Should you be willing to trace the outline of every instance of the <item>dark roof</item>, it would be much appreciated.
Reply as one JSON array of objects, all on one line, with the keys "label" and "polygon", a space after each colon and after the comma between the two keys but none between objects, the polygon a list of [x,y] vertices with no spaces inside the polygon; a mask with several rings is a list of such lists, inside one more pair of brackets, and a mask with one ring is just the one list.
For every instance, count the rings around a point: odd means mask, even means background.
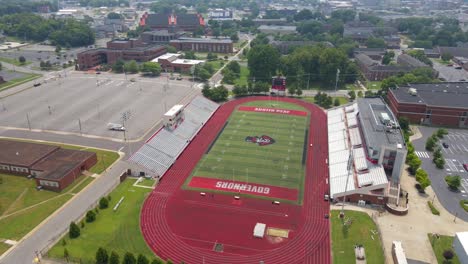
[{"label": "dark roof", "polygon": [[160,13],[162,14],[149,14],[145,21],[146,25],[150,25],[167,26],[169,23],[169,19],[167,14],[164,14]]},{"label": "dark roof", "polygon": [[369,66],[378,65],[378,62],[374,60],[372,60],[368,55],[361,53],[359,53],[355,55],[355,60],[356,60],[360,62],[369,67]]},{"label": "dark roof", "polygon": [[59,149],[40,162],[33,166],[33,170],[43,171],[46,172],[36,177],[40,179],[58,180],[66,176],[68,172],[74,169],[96,154],[92,152],[66,149]]},{"label": "dark roof", "polygon": [[468,57],[468,48],[464,47],[437,47],[436,49],[440,55],[441,54],[448,53],[454,56],[455,57]]},{"label": "dark roof", "polygon": [[362,53],[366,55],[378,55],[383,56],[385,54],[386,50],[387,49],[381,48],[356,48],[352,51],[355,53]]},{"label": "dark roof", "polygon": [[[461,108],[468,109],[468,82],[445,82],[443,83],[425,83],[411,84],[394,89],[390,91],[395,97],[399,103],[404,103],[421,104],[429,106],[435,106],[451,108]],[[409,88],[415,88],[417,92],[416,95],[409,94]]]},{"label": "dark roof", "polygon": [[407,54],[400,54],[397,59],[398,63],[415,67],[429,67],[429,66],[417,59]]},{"label": "dark roof", "polygon": [[60,147],[47,145],[33,143],[16,141],[6,140],[0,139],[0,163],[7,164],[29,167],[50,153],[58,149]]},{"label": "dark roof", "polygon": [[144,32],[143,31],[142,35],[146,35],[161,36],[172,36],[177,34],[174,32],[170,32],[166,29],[161,29],[163,30],[156,30]]},{"label": "dark roof", "polygon": [[200,21],[198,15],[196,14],[178,14],[176,17],[177,25],[182,25],[180,26],[189,25],[200,25]]},{"label": "dark roof", "polygon": [[182,43],[186,42],[190,43],[192,42],[205,43],[232,43],[232,40],[228,38],[216,39],[218,38],[178,38],[180,39],[170,40],[170,43]]}]

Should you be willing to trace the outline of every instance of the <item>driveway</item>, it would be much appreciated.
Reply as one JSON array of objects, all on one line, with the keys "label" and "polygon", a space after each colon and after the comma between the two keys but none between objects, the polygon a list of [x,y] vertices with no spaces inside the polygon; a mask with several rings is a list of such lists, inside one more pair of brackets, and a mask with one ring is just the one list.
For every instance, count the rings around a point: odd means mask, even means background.
[{"label": "driveway", "polygon": [[[448,129],[449,134],[439,141],[439,144],[446,162],[444,169],[437,169],[432,161],[432,153],[425,150],[425,145],[427,138],[431,136],[438,128],[430,127],[418,127],[422,137],[413,141],[415,149],[415,153],[422,161],[422,168],[427,171],[432,183],[432,187],[441,203],[447,211],[468,222],[468,213],[464,211],[459,204],[459,200],[468,199],[468,172],[463,168],[463,164],[468,164],[468,130],[454,129]],[[454,192],[449,189],[443,178],[448,175],[458,175],[462,177],[462,186],[459,192]],[[448,143],[449,147],[444,149],[442,142]]]}]

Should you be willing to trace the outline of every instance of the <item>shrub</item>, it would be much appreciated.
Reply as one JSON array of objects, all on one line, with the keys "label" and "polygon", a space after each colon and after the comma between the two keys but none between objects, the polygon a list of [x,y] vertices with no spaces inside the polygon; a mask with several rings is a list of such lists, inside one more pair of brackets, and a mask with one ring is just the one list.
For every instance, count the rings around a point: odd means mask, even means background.
[{"label": "shrub", "polygon": [[153,264],[163,264],[163,262],[159,259],[152,259],[154,260],[150,263]]},{"label": "shrub", "polygon": [[460,206],[467,212],[468,212],[468,200],[461,200],[460,202]]},{"label": "shrub", "polygon": [[106,197],[102,197],[99,202],[99,207],[100,209],[104,209],[108,208],[109,202],[107,198]]},{"label": "shrub", "polygon": [[71,239],[76,238],[80,236],[80,229],[76,223],[72,222],[70,223],[69,232],[69,236]]},{"label": "shrub", "polygon": [[434,161],[437,168],[439,169],[443,169],[445,164],[445,160],[443,158],[439,158]]},{"label": "shrub", "polygon": [[432,151],[433,151],[436,144],[436,142],[433,137],[429,137],[426,142],[425,148],[427,149],[425,150]]},{"label": "shrub", "polygon": [[448,131],[446,129],[442,128],[441,128],[437,130],[436,133],[437,137],[441,139],[445,136],[443,135],[448,135]]},{"label": "shrub", "polygon": [[99,247],[96,253],[95,260],[96,258],[96,264],[107,264],[109,260],[109,256],[106,250],[101,247]]},{"label": "shrub", "polygon": [[444,258],[448,260],[452,259],[454,258],[454,254],[452,250],[450,249],[448,249],[444,251],[443,254]]},{"label": "shrub", "polygon": [[134,255],[130,252],[127,252],[124,256],[122,263],[123,264],[136,264],[136,260]]},{"label": "shrub", "polygon": [[424,191],[425,188],[431,185],[431,182],[428,176],[427,172],[421,169],[418,169],[416,173],[416,180],[420,185],[421,189]]},{"label": "shrub", "polygon": [[457,175],[451,176],[452,175],[447,175],[445,178],[445,182],[446,182],[450,189],[454,190],[458,190],[458,189],[461,185],[461,177]]},{"label": "shrub", "polygon": [[90,223],[95,221],[96,219],[96,214],[93,210],[89,210],[86,214],[86,222]]},{"label": "shrub", "polygon": [[118,264],[120,263],[119,256],[115,251],[112,251],[112,252],[109,259],[109,264]]},{"label": "shrub", "polygon": [[417,171],[420,167],[422,162],[421,161],[414,153],[411,153],[407,155],[407,157],[406,161],[409,167],[408,168],[408,172],[409,170],[410,174],[415,175]]},{"label": "shrub", "polygon": [[137,264],[149,264],[149,260],[146,258],[147,257],[141,254],[139,254],[137,260]]},{"label": "shrub", "polygon": [[428,200],[428,206],[429,206],[432,213],[432,214],[436,215],[440,215],[439,209],[438,211],[430,200],[429,202]]},{"label": "shrub", "polygon": [[69,256],[69,253],[67,249],[65,247],[64,250],[63,254],[64,258],[68,260]]}]

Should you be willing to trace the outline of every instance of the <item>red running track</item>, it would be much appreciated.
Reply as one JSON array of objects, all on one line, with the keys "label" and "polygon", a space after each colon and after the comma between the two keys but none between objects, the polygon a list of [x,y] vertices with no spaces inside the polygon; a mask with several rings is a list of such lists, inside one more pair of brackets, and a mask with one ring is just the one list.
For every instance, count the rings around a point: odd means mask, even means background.
[{"label": "red running track", "polygon": [[[160,184],[145,201],[141,213],[140,224],[143,235],[150,248],[159,256],[165,259],[170,259],[176,263],[183,261],[188,264],[197,263],[215,264],[256,263],[263,261],[267,264],[274,263],[308,263],[327,264],[331,262],[330,247],[330,231],[329,220],[324,217],[329,211],[329,204],[323,200],[323,196],[328,190],[327,180],[328,172],[326,161],[328,151],[326,114],[318,107],[300,100],[290,98],[248,97],[228,102],[221,106],[195,137],[164,177]],[[234,201],[231,195],[200,196],[198,192],[185,190],[180,188],[234,110],[240,104],[257,100],[278,100],[297,104],[307,109],[311,114],[311,119],[308,139],[312,146],[308,148],[303,206],[283,204],[276,206],[272,205],[271,201],[242,197],[240,201]],[[255,222],[263,222],[269,226],[290,229],[289,238],[281,240],[254,239],[252,233]],[[223,243],[224,252],[213,252],[214,242]]]}]

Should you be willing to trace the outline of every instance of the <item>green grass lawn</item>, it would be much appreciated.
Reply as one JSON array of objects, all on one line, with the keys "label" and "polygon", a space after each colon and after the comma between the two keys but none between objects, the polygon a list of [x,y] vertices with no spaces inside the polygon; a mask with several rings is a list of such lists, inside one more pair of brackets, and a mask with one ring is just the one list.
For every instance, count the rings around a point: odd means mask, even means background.
[{"label": "green grass lawn", "polygon": [[439,238],[431,235],[433,234],[428,234],[428,238],[432,246],[434,252],[437,258],[438,263],[440,264],[444,263],[443,260],[444,262],[443,252],[448,249],[452,249],[453,253],[454,252],[455,256],[452,260],[451,264],[460,264],[460,262],[458,258],[452,248],[454,237],[450,236],[447,236],[439,235]]},{"label": "green grass lawn", "polygon": [[[304,146],[304,139],[308,122],[308,117],[236,111],[230,117],[227,125],[212,147],[208,154],[205,154],[190,177],[186,181],[187,186],[193,176],[231,180],[297,189],[299,193],[299,204],[302,200],[302,193],[305,170],[302,162]],[[261,136],[267,135],[273,138],[276,142],[270,145],[262,146],[245,141],[246,136]],[[291,109],[290,104],[281,103],[273,101],[250,102],[248,105],[267,106],[276,105],[281,108]]]},{"label": "green grass lawn", "polygon": [[[72,184],[66,188],[60,193],[45,190],[39,191],[35,190],[36,185],[34,180],[30,180],[25,177],[19,176],[0,174],[4,182],[0,186],[0,226],[8,226],[8,228],[0,228],[0,239],[6,239],[19,240],[25,235],[39,224],[72,197],[72,193],[77,193],[89,184],[93,180],[88,177],[82,176]],[[20,211],[29,207],[28,210]]]},{"label": "green grass lawn", "polygon": [[24,66],[28,65],[32,63],[31,61],[25,61],[25,63],[20,63],[18,59],[8,58],[4,57],[0,57],[0,62],[4,62],[15,65],[16,66]]},{"label": "green grass lawn", "polygon": [[453,62],[451,60],[447,61],[445,61],[441,59],[435,58],[430,59],[434,61],[435,61],[443,65],[453,64]]},{"label": "green grass lawn", "polygon": [[33,74],[25,73],[25,76],[8,81],[4,83],[0,84],[0,91],[8,89],[24,83],[31,81],[40,77],[42,76],[39,74]]},{"label": "green grass lawn", "polygon": [[[49,257],[63,259],[64,248],[68,250],[73,260],[81,260],[81,263],[94,263],[95,255],[97,248],[101,247],[105,248],[108,252],[115,251],[119,254],[121,261],[125,252],[131,252],[135,255],[142,254],[147,256],[150,260],[156,257],[148,247],[141,233],[139,223],[139,218],[141,207],[146,197],[152,189],[133,187],[135,180],[128,179],[122,183],[110,194],[112,198],[109,204],[109,208],[99,211],[96,221],[92,223],[86,223],[84,228],[81,231],[81,237],[71,240],[68,236],[63,237],[66,241],[65,247],[60,240],[48,253]],[[115,213],[112,209],[122,196],[125,198]]]},{"label": "green grass lawn", "polygon": [[240,76],[234,82],[235,85],[247,85],[248,81],[249,74],[249,70],[247,66],[241,66]]},{"label": "green grass lawn", "polygon": [[379,81],[368,81],[366,84],[367,89],[372,90],[380,90],[381,88],[381,82]]},{"label": "green grass lawn", "polygon": [[0,256],[7,251],[10,247],[10,246],[4,243],[0,242]]},{"label": "green grass lawn", "polygon": [[143,180],[138,183],[138,185],[146,186],[151,187],[155,184],[155,180],[149,179],[144,178]]},{"label": "green grass lawn", "polygon": [[[352,224],[347,228],[343,228],[343,220],[339,218],[339,210],[332,210],[330,215],[332,227],[331,235],[332,239],[332,245],[333,263],[338,264],[352,264],[356,263],[355,260],[354,246],[358,244],[363,245],[366,253],[367,263],[385,263],[383,251],[380,238],[378,234],[373,234],[370,230],[377,230],[376,225],[367,213],[345,210],[345,218],[352,218]],[[371,236],[375,237],[373,240]]]}]

